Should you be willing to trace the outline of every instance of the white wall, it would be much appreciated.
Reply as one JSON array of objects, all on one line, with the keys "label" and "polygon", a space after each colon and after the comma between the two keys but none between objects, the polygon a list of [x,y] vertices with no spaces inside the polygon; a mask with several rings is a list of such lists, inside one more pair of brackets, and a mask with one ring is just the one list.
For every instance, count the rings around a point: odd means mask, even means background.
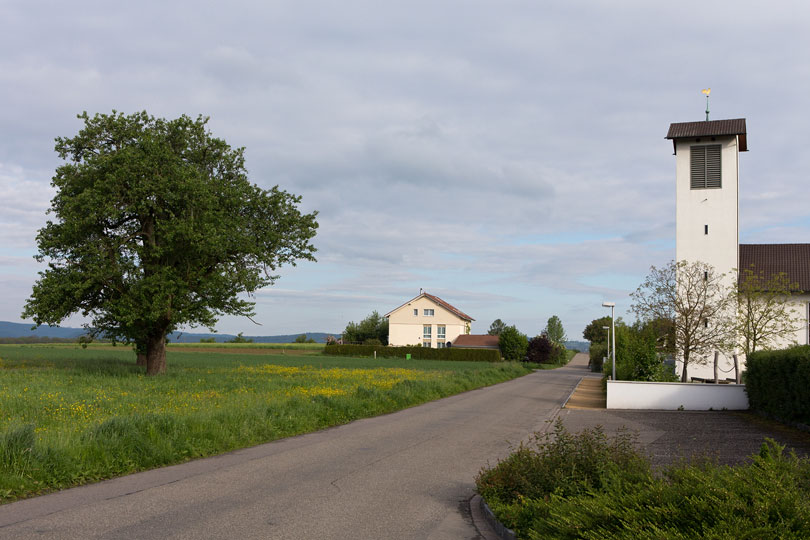
[{"label": "white wall", "polygon": [[[431,348],[437,348],[438,325],[444,325],[446,333],[446,342],[451,342],[461,334],[466,333],[466,321],[426,297],[422,296],[408,303],[389,314],[389,345],[396,346],[414,345],[421,344],[426,347],[423,338],[423,326],[431,324]],[[424,315],[424,309],[434,309],[434,316],[428,316]],[[412,312],[417,309],[417,316]]]},{"label": "white wall", "polygon": [[607,381],[607,409],[642,409],[665,410],[724,410],[745,410],[749,408],[745,385],[727,384],[672,383],[623,381]]}]

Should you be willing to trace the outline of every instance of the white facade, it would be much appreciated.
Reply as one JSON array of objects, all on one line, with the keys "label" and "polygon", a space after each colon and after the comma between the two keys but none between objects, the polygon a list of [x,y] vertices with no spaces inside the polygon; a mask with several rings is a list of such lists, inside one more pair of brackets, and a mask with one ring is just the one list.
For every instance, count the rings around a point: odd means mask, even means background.
[{"label": "white facade", "polygon": [[[725,285],[730,286],[737,282],[740,265],[740,254],[738,217],[739,199],[739,151],[747,151],[747,136],[744,119],[710,122],[695,122],[671,125],[668,138],[673,139],[676,158],[676,261],[699,262],[710,264],[718,273],[726,274]],[[810,294],[792,296],[788,302],[801,323],[793,337],[772,345],[777,348],[810,343],[810,305]],[[688,377],[714,379],[713,353],[710,358],[691,358],[687,371]],[[719,379],[734,378],[733,351],[719,357]],[[693,177],[697,162],[705,165],[705,177],[703,185]],[[708,147],[719,147],[719,164],[714,157],[710,160]],[[745,369],[745,355],[737,351],[741,371]],[[676,374],[681,375],[683,366],[681,359],[676,359]],[[719,180],[708,172],[711,166],[720,170]]]},{"label": "white facade", "polygon": [[415,298],[386,314],[389,320],[389,345],[394,346],[419,345],[434,348],[442,348],[462,334],[469,334],[471,318],[466,318],[459,312],[439,299],[434,300],[433,295],[421,294]]},{"label": "white facade", "polygon": [[[738,190],[739,141],[736,135],[691,137],[675,140],[676,168],[676,261],[703,262],[712,266],[717,273],[725,274],[724,284],[731,287],[736,281],[739,256],[738,203],[739,199]],[[692,184],[692,153],[694,149],[720,145],[720,187],[694,188]],[[713,353],[710,358],[698,358],[692,355],[687,371],[688,376],[708,379],[714,377]],[[733,358],[721,354],[719,358],[719,379],[735,378]],[[676,374],[681,375],[683,368],[682,361],[679,357],[676,362]],[[742,369],[745,357],[738,355]]]}]

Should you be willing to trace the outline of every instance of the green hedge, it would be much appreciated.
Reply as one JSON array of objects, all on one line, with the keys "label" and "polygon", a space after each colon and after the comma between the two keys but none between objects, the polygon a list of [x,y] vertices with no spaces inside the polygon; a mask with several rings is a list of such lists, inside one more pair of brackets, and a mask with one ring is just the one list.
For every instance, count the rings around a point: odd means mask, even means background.
[{"label": "green hedge", "polygon": [[487,349],[442,348],[438,349],[423,347],[407,346],[401,347],[374,345],[330,345],[325,347],[324,353],[330,355],[359,357],[372,356],[375,351],[378,357],[403,358],[408,354],[414,359],[489,362],[498,362],[502,360],[498,350]]},{"label": "green hedge", "polygon": [[758,351],[750,355],[747,360],[745,376],[746,391],[748,395],[750,408],[782,420],[810,424],[810,346],[805,345],[777,351]]}]

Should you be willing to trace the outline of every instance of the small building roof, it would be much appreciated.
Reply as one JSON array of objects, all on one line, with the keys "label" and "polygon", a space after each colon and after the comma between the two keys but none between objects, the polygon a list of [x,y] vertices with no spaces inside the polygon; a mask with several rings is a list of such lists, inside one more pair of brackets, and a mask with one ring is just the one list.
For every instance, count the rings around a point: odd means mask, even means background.
[{"label": "small building roof", "polygon": [[675,123],[670,124],[666,139],[677,139],[697,137],[725,136],[736,135],[739,139],[739,151],[747,151],[747,139],[746,122],[745,118],[739,118],[737,119],[732,119]]},{"label": "small building roof", "polygon": [[790,281],[798,284],[800,293],[810,293],[810,244],[739,244],[739,268],[741,272],[746,269],[752,269],[756,272],[761,273],[766,280],[772,276],[781,272],[785,273]]},{"label": "small building roof", "polygon": [[499,346],[499,336],[495,335],[483,335],[461,334],[452,342],[453,347],[468,348],[490,348],[497,349]]},{"label": "small building roof", "polygon": [[411,303],[420,298],[425,297],[464,320],[471,322],[475,320],[468,315],[436,296],[424,292],[385,314],[385,317],[389,317],[394,312],[406,305]]}]

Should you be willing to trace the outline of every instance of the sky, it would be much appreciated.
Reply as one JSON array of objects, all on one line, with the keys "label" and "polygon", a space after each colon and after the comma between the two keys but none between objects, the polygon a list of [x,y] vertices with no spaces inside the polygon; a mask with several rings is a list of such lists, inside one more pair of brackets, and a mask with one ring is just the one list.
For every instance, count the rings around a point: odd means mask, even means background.
[{"label": "sky", "polygon": [[[72,137],[82,128],[76,114],[145,111],[162,118],[207,115],[211,132],[235,147],[244,147],[250,180],[265,189],[275,185],[302,197],[301,211],[318,211],[317,261],[282,267],[277,283],[255,294],[257,321],[225,316],[216,327],[219,332],[252,335],[336,332],[376,310],[384,314],[426,290],[474,317],[472,333],[484,333],[497,317],[531,336],[540,333],[552,315],[560,316],[569,339],[579,339],[589,321],[609,313],[600,303],[616,301],[617,315],[631,321],[629,293],[639,286],[650,269],[674,259],[675,161],[666,135],[669,123],[704,120],[706,103],[700,89],[711,87],[711,119],[747,118],[749,152],[740,156],[740,242],[745,243],[810,242],[807,124],[810,119],[810,3],[786,2],[512,1],[271,1],[266,2],[144,1],[139,2],[0,0],[0,320],[18,322],[38,272],[36,234],[48,218],[54,171],[61,163],[54,150],[54,137]],[[62,324],[77,327],[84,321],[77,314]]]}]

